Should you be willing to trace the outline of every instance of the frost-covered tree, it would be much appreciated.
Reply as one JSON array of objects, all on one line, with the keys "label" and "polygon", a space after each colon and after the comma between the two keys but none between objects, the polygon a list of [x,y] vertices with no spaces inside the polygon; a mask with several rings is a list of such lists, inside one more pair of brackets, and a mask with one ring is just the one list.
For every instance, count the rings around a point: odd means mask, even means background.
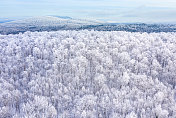
[{"label": "frost-covered tree", "polygon": [[110,31],[110,32],[89,30],[84,30],[80,31],[67,31],[45,32],[27,32],[18,34],[0,35],[0,117],[5,118],[90,118],[172,118],[176,117],[175,91],[176,79],[176,33],[137,33]]}]

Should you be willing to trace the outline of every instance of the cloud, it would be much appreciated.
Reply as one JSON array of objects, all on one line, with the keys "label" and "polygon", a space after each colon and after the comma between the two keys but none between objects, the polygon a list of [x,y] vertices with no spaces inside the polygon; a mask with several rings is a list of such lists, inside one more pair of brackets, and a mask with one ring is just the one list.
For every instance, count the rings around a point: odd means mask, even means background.
[{"label": "cloud", "polygon": [[29,16],[50,15],[58,15],[69,16],[79,18],[87,18],[102,19],[110,21],[114,21],[115,20],[118,22],[139,22],[137,21],[145,22],[154,21],[158,22],[160,18],[161,23],[162,22],[169,21],[174,21],[174,19],[176,23],[176,17],[175,19],[176,13],[176,1],[174,0],[122,0],[69,0],[18,0],[2,0],[0,6],[0,17],[20,17],[28,15]]},{"label": "cloud", "polygon": [[131,19],[135,18],[140,19],[147,22],[171,22],[176,21],[175,18],[176,20],[176,9],[164,7],[165,8],[161,7],[152,7],[142,6],[144,7],[139,7],[130,11],[126,12],[122,14],[122,17],[130,18]]}]

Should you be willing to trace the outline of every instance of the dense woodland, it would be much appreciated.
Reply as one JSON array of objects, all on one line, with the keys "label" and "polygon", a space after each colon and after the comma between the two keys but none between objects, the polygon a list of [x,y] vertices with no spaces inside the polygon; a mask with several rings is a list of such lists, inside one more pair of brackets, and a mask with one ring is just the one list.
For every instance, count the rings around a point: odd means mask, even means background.
[{"label": "dense woodland", "polygon": [[45,32],[28,32],[12,35],[0,35],[0,118],[176,118],[176,100],[175,96],[176,74],[176,33],[140,33],[120,32],[114,31],[110,32],[106,31],[92,31],[85,30],[81,31],[67,31]]},{"label": "dense woodland", "polygon": [[[53,24],[48,26],[48,25],[47,21],[46,23],[45,22],[41,24],[25,24],[20,23],[18,24],[0,24],[0,34],[6,35],[9,34],[14,34],[23,33],[27,31],[35,32],[36,31],[40,31],[38,32],[45,31],[51,31],[68,30],[78,30],[76,31],[83,30],[87,30],[104,31],[119,31],[136,32],[145,32],[149,33],[170,32],[176,32],[176,24],[147,24],[141,23],[121,24],[109,24],[111,23],[103,24],[91,24],[93,25],[87,24],[71,25],[67,23],[63,23]],[[45,23],[46,25],[44,25]]]}]

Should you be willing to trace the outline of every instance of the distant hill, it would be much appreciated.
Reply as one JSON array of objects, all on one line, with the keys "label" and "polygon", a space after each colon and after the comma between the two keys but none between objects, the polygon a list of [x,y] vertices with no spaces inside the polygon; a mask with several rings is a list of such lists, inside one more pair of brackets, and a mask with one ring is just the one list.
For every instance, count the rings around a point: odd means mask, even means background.
[{"label": "distant hill", "polygon": [[9,22],[2,24],[0,25],[8,27],[25,26],[62,26],[67,25],[71,26],[86,25],[98,25],[102,23],[100,22],[87,20],[79,19],[72,19],[74,18],[63,16],[65,17],[59,16],[44,16],[40,17],[33,17],[25,19]]},{"label": "distant hill", "polygon": [[43,16],[41,17],[33,17],[20,20],[17,20],[9,22],[1,23],[0,26],[0,33],[3,34],[17,33],[21,32],[30,31],[48,31],[63,30],[80,29],[82,27],[86,27],[92,25],[98,26],[96,25],[102,25],[103,23],[101,22],[92,20],[76,19],[70,17],[64,16]]},{"label": "distant hill", "polygon": [[61,16],[53,15],[51,16],[56,17],[64,19],[73,19],[71,17],[67,16]]},{"label": "distant hill", "polygon": [[66,16],[43,16],[39,17],[34,17],[18,20],[11,21],[7,22],[0,23],[0,34],[16,34],[20,32],[32,31],[48,31],[67,30],[82,30],[86,29],[89,30],[106,31],[118,31],[137,32],[149,32],[147,33],[156,32],[176,32],[176,25],[174,24],[155,24],[135,23],[107,23],[99,21],[94,20],[78,19],[73,18]]},{"label": "distant hill", "polygon": [[13,20],[0,20],[0,23],[5,23],[15,21]]}]

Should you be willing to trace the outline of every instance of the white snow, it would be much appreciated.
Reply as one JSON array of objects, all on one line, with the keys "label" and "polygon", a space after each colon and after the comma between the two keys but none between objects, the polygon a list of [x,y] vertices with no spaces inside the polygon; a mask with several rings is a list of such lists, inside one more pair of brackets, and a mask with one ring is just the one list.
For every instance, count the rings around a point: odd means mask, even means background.
[{"label": "white snow", "polygon": [[16,118],[74,118],[157,118],[176,118],[176,104],[174,98],[176,79],[176,33],[141,33],[119,32],[115,31],[111,32],[82,30],[84,31],[67,31],[45,32],[27,32],[14,35],[0,35],[0,117],[3,118],[9,117]]}]

